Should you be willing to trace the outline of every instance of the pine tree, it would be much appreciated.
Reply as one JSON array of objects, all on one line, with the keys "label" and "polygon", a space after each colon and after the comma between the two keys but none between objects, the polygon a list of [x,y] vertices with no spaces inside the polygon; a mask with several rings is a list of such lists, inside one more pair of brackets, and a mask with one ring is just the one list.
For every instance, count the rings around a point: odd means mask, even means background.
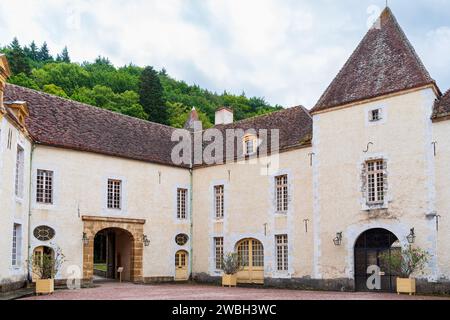
[{"label": "pine tree", "polygon": [[58,54],[56,60],[56,61],[61,62],[69,63],[71,62],[68,51],[67,46],[62,50],[61,54]]},{"label": "pine tree", "polygon": [[48,62],[53,60],[53,57],[50,55],[47,43],[45,41],[39,51],[38,56],[39,61],[42,62]]},{"label": "pine tree", "polygon": [[30,62],[27,56],[21,46],[17,38],[14,38],[10,45],[8,46],[6,54],[8,59],[11,70],[13,75],[17,75],[21,73],[28,75],[31,73],[31,69]]},{"label": "pine tree", "polygon": [[29,47],[29,57],[34,61],[38,61],[38,56],[39,50],[35,42],[33,40]]},{"label": "pine tree", "polygon": [[168,111],[166,107],[165,102],[163,98],[163,88],[159,79],[158,74],[152,67],[146,67],[143,71],[141,75],[139,89],[140,99],[140,103],[143,107],[145,112],[149,115],[149,120],[155,122],[163,124],[168,124]]}]

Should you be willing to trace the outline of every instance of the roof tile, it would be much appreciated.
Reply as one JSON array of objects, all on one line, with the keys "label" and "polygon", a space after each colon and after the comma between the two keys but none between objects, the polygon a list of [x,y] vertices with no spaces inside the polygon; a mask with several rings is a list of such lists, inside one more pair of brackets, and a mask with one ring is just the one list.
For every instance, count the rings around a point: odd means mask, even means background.
[{"label": "roof tile", "polygon": [[390,9],[386,8],[382,13],[378,21],[368,32],[354,52],[311,111],[312,113],[329,109],[334,107],[380,96],[408,89],[412,89],[429,84],[435,83],[425,68],[417,54],[396,20]]}]

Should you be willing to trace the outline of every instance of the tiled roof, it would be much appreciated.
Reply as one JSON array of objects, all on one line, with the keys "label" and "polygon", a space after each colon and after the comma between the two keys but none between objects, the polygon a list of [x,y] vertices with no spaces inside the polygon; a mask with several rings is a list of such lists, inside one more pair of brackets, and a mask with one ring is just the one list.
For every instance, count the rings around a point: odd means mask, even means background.
[{"label": "tiled roof", "polygon": [[[30,115],[26,120],[27,129],[34,141],[39,144],[90,152],[168,165],[174,165],[171,159],[172,148],[177,142],[171,142],[171,138],[174,128],[130,117],[106,110],[11,84],[7,84],[4,93],[5,101],[26,100]],[[304,107],[295,107],[269,114],[240,121],[227,125],[221,125],[214,127],[220,130],[239,128],[245,130],[252,128],[256,130],[263,129],[280,129],[280,150],[309,145],[312,133],[312,118]]]},{"label": "tiled roof", "polygon": [[[269,154],[272,150],[271,141],[271,129],[279,129],[279,151],[302,147],[311,145],[312,133],[312,118],[308,111],[302,106],[297,106],[268,114],[247,119],[224,125],[217,125],[214,127],[222,132],[222,136],[226,137],[226,130],[231,129],[241,129],[245,131],[253,128],[260,139],[264,138],[258,135],[261,129],[267,129],[267,150]],[[237,144],[242,141],[235,141],[235,150],[236,159],[243,157],[237,154]],[[224,139],[224,149],[226,144],[225,137]],[[225,148],[223,152],[225,157]]]},{"label": "tiled roof", "polygon": [[106,110],[61,98],[51,95],[15,85],[7,84],[5,89],[4,96],[5,101],[23,100],[27,102],[30,114],[26,121],[27,129],[36,143],[47,145],[103,154],[163,164],[172,165],[171,156],[171,148],[176,143],[171,143],[171,135],[174,128],[126,116]]},{"label": "tiled roof", "polygon": [[213,127],[222,131],[229,129],[241,129],[245,130],[254,129],[257,131],[261,129],[265,129],[269,130],[274,129],[279,129],[279,135],[280,139],[279,146],[281,150],[310,143],[310,140],[312,136],[312,118],[308,111],[302,106],[296,106],[261,116],[246,119],[225,125],[217,125]]},{"label": "tiled roof", "polygon": [[312,110],[312,113],[329,109],[338,106],[404,90],[420,87],[434,82],[427,71],[389,8],[385,8],[378,21],[379,25],[375,24],[368,32],[359,45]]},{"label": "tiled roof", "polygon": [[450,88],[445,94],[438,99],[436,101],[434,107],[433,114],[433,118],[437,118],[450,116]]}]

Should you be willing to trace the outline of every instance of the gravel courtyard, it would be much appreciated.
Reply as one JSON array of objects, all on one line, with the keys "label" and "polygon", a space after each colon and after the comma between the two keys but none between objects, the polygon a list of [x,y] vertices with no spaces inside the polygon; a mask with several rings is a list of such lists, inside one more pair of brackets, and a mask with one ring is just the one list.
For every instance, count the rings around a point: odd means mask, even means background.
[{"label": "gravel courtyard", "polygon": [[421,296],[413,296],[384,293],[352,293],[305,291],[255,288],[225,288],[213,286],[190,284],[137,285],[129,283],[111,283],[100,283],[96,287],[78,290],[57,290],[54,294],[46,296],[35,296],[26,298],[23,300],[426,300],[445,299],[450,300],[450,298]]}]

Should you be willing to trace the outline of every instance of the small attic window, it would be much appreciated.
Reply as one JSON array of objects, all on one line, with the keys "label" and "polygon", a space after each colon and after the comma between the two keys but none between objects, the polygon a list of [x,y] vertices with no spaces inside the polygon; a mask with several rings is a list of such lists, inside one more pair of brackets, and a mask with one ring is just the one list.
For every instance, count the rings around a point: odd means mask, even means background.
[{"label": "small attic window", "polygon": [[373,109],[369,111],[369,121],[372,122],[376,122],[381,120],[382,118],[382,112],[381,108],[376,108],[378,109]]},{"label": "small attic window", "polygon": [[255,135],[249,134],[250,135],[246,135],[243,139],[243,147],[244,155],[251,155],[256,153],[257,151],[258,143],[258,139]]}]

